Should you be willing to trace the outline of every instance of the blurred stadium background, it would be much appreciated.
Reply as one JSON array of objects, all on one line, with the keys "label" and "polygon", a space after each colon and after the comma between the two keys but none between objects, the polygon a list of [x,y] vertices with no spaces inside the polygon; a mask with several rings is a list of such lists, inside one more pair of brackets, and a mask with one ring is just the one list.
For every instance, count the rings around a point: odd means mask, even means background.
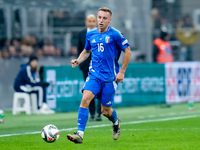
[{"label": "blurred stadium background", "polygon": [[[14,79],[19,69],[20,64],[25,62],[28,60],[28,56],[33,53],[39,57],[40,61],[40,65],[51,66],[69,65],[72,58],[76,57],[77,53],[77,36],[79,31],[84,28],[85,15],[92,13],[96,14],[99,7],[104,6],[110,7],[113,12],[113,20],[111,25],[122,31],[125,36],[129,41],[133,53],[131,59],[131,63],[152,63],[152,52],[153,40],[159,36],[160,29],[163,25],[167,27],[171,35],[171,43],[173,47],[174,61],[186,61],[181,56],[185,54],[181,43],[176,37],[177,25],[187,16],[191,17],[192,21],[191,24],[195,25],[197,34],[200,30],[200,9],[199,0],[123,0],[125,1],[117,0],[103,0],[99,1],[87,0],[82,1],[76,0],[0,0],[0,109],[7,110],[12,110],[13,85]],[[198,61],[200,58],[199,48],[200,50],[200,43],[199,39],[192,45],[194,46],[193,55],[193,61]],[[82,77],[81,72],[78,72],[81,79]],[[67,75],[69,71],[65,70]],[[199,99],[199,93],[196,98]]]}]

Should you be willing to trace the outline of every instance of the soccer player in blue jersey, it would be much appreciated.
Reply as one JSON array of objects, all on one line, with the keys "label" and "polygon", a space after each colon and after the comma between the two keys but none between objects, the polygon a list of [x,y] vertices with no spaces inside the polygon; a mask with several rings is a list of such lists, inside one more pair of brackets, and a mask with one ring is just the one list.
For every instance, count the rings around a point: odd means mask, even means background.
[{"label": "soccer player in blue jersey", "polygon": [[[120,31],[116,30],[116,29],[109,25],[112,19],[111,16],[112,12],[109,8],[105,7],[100,7],[97,15],[98,27],[92,30],[87,33],[86,38],[85,48],[82,52],[77,59],[71,61],[72,67],[76,67],[82,62],[89,56],[91,51],[92,57],[89,68],[89,75],[82,90],[83,91],[83,95],[79,109],[78,114],[78,132],[74,134],[68,134],[67,137],[69,140],[75,143],[83,143],[83,138],[84,132],[88,118],[88,107],[91,100],[95,97],[100,101],[102,106],[101,110],[103,115],[109,119],[113,124],[113,139],[116,140],[120,137],[120,121],[115,110],[116,109],[111,108],[114,102],[114,98],[115,92],[118,82],[123,82],[125,71],[129,62],[131,55],[131,51],[127,40]],[[122,66],[120,70],[119,66],[118,61],[122,50],[125,54],[124,55]]]}]

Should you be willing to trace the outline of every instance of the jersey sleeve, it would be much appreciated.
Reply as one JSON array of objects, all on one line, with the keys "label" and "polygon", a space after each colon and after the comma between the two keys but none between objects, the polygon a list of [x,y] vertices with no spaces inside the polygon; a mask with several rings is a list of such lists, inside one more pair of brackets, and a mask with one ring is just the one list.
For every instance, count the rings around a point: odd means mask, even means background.
[{"label": "jersey sleeve", "polygon": [[116,43],[119,47],[121,50],[125,50],[128,46],[130,46],[127,39],[126,39],[120,31],[119,31],[115,33],[115,37]]},{"label": "jersey sleeve", "polygon": [[85,49],[87,50],[91,50],[91,46],[89,40],[90,38],[88,37],[90,37],[88,33],[86,34],[86,38]]}]

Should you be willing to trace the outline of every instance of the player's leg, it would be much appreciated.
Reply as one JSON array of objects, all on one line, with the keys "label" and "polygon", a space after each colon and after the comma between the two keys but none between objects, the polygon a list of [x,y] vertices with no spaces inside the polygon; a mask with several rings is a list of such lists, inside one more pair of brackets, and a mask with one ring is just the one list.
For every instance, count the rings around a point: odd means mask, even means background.
[{"label": "player's leg", "polygon": [[74,135],[68,134],[67,137],[69,140],[75,143],[82,143],[83,141],[84,129],[85,131],[86,124],[88,120],[88,109],[90,102],[94,97],[95,96],[92,92],[88,90],[84,90],[83,92],[83,96],[81,102],[78,112],[78,133],[77,131]]},{"label": "player's leg", "polygon": [[113,124],[113,139],[116,140],[118,139],[121,133],[120,128],[120,120],[117,116],[117,114],[114,108],[108,107],[103,105],[101,106],[102,108],[102,114],[110,120]]},{"label": "player's leg", "polygon": [[101,105],[102,116],[103,115],[106,117],[114,124],[117,122],[117,114],[114,108],[111,108],[111,106],[107,106]]},{"label": "player's leg", "polygon": [[79,109],[78,114],[78,132],[73,135],[69,134],[68,133],[67,138],[71,141],[75,143],[82,143],[83,141],[84,129],[85,131],[86,124],[88,120],[88,108],[91,101],[95,96],[96,95],[98,94],[101,89],[101,85],[95,77],[91,76],[86,80],[86,82],[83,88],[83,95]]},{"label": "player's leg", "polygon": [[102,104],[101,108],[102,114],[108,118],[113,124],[113,139],[116,140],[119,138],[120,134],[120,121],[117,116],[117,114],[115,110],[116,109],[111,108],[111,106],[112,106],[114,102],[114,98],[115,92],[117,86],[116,82],[108,82],[107,84],[106,82],[102,89],[102,93],[101,98],[100,100]]},{"label": "player's leg", "polygon": [[[94,99],[90,102],[89,106],[90,120],[90,121],[94,121],[95,111],[95,100]],[[84,67],[82,68],[81,68],[84,78],[84,80],[85,82],[88,76],[89,68],[88,67]]]},{"label": "player's leg", "polygon": [[95,96],[92,92],[88,90],[84,90],[83,92],[83,96],[81,102],[78,113],[78,133],[79,131],[83,138],[83,133],[85,129],[86,124],[88,120],[88,108],[91,101],[94,97]]}]

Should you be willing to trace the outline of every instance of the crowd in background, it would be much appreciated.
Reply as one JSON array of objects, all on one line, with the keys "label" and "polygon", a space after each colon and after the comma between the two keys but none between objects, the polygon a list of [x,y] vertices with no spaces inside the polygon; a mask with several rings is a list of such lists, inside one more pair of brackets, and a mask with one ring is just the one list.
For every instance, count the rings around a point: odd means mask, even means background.
[{"label": "crowd in background", "polygon": [[21,58],[28,57],[32,54],[34,54],[39,58],[47,56],[61,57],[62,56],[62,52],[61,48],[54,46],[53,42],[51,39],[39,40],[34,36],[30,35],[28,35],[21,39],[17,38],[10,39],[12,40],[7,39],[1,40],[0,57],[0,59],[6,59],[15,58],[19,59]]},{"label": "crowd in background", "polygon": [[[49,12],[47,20],[48,27],[50,27],[56,29],[58,29],[53,32],[56,36],[56,38],[40,38],[40,39],[33,35],[28,35],[24,37],[22,37],[21,32],[22,25],[20,16],[20,12],[17,8],[14,12],[13,27],[13,33],[12,33],[15,38],[9,39],[2,38],[3,36],[0,37],[0,59],[10,59],[14,58],[18,59],[26,57],[28,57],[32,54],[35,54],[38,58],[50,56],[55,57],[61,57],[65,55],[74,56],[78,55],[77,54],[77,40],[78,32],[72,32],[71,35],[71,44],[70,48],[67,53],[65,51],[64,53],[65,46],[63,38],[66,34],[66,30],[57,30],[66,27],[70,27],[83,26],[84,29],[84,13],[80,11],[72,14],[66,11],[58,11],[54,10]],[[0,29],[2,29],[5,29],[5,22],[4,13],[0,8]],[[34,24],[34,19],[31,20],[30,24]],[[5,36],[5,32],[4,35],[1,30],[0,30],[0,34],[2,34]],[[37,33],[34,34],[37,35]]]},{"label": "crowd in background", "polygon": [[[193,24],[191,16],[187,14],[181,17],[171,20],[168,17],[164,16],[158,8],[152,8],[152,27],[153,39],[158,38],[160,30],[164,25],[168,30],[168,32],[171,36],[170,41],[176,41],[180,42],[180,45],[172,45],[174,54],[179,56],[174,60],[182,61],[192,61],[193,59],[194,44],[196,43],[199,37],[198,32]],[[48,38],[46,39],[39,39],[32,35],[28,35],[22,38],[4,39],[0,39],[0,59],[6,59],[15,58],[19,59],[21,58],[28,57],[32,54],[35,54],[39,58],[48,56],[59,57],[66,55],[63,51],[63,46],[64,48],[63,42],[60,42],[62,46],[56,46],[58,42]],[[71,41],[71,47],[69,51],[69,55],[77,56],[77,37],[74,35]],[[63,21],[62,17],[68,14],[53,13],[54,18],[59,18],[54,22],[58,24],[52,25],[57,27],[60,22],[63,26]],[[68,18],[67,21],[71,20],[71,26],[75,22],[73,19],[69,19],[69,17],[63,17]],[[81,23],[80,25],[82,25],[82,21]],[[73,18],[73,16],[70,17]],[[73,35],[77,34],[72,34]]]},{"label": "crowd in background", "polygon": [[[167,28],[168,32],[170,35],[170,41],[178,41],[176,44],[172,45],[174,55],[177,55],[175,60],[180,61],[193,61],[194,59],[193,55],[194,51],[194,46],[199,38],[199,34],[197,29],[193,23],[193,21],[191,15],[187,14],[184,15],[180,17],[170,21],[170,20],[162,16],[159,9],[158,8],[154,8],[153,10],[152,8],[152,20],[153,26],[152,24],[153,30],[153,39],[158,38],[160,29],[164,26]],[[177,43],[179,42],[180,44]]]}]

